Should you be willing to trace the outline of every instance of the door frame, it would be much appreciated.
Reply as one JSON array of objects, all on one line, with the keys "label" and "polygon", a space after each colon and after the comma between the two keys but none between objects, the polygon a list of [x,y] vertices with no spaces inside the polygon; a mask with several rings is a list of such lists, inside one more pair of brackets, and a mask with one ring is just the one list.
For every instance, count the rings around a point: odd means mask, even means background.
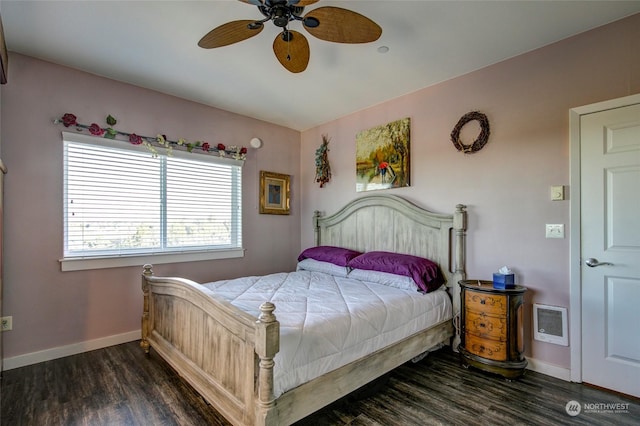
[{"label": "door frame", "polygon": [[584,115],[640,103],[640,93],[620,98],[596,103],[570,109],[569,113],[570,131],[570,247],[570,314],[569,318],[570,326],[570,376],[572,382],[582,382],[582,304],[581,247],[581,186],[580,117]]}]

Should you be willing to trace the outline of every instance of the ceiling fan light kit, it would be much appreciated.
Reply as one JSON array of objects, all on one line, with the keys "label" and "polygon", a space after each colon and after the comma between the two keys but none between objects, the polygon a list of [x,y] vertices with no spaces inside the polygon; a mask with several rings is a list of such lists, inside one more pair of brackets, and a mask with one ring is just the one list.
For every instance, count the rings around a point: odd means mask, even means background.
[{"label": "ceiling fan light kit", "polygon": [[312,35],[322,40],[339,43],[347,43],[352,44],[373,42],[381,36],[382,30],[380,26],[370,19],[354,11],[330,6],[317,8],[302,16],[305,7],[318,2],[318,0],[239,0],[245,3],[255,5],[265,18],[260,20],[242,20],[232,21],[214,28],[199,41],[198,45],[203,48],[208,49],[226,46],[248,39],[260,33],[264,28],[264,23],[270,21],[277,27],[282,28],[282,32],[276,37],[273,43],[273,51],[279,62],[290,72],[297,73],[304,71],[308,64],[310,56],[309,44],[305,36],[301,33],[287,28],[291,22],[300,21],[305,29]]}]

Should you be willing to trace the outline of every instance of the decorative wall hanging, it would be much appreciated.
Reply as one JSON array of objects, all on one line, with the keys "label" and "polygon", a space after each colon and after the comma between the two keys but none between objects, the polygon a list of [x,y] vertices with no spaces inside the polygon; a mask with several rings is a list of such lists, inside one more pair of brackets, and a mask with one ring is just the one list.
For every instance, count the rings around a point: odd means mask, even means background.
[{"label": "decorative wall hanging", "polygon": [[316,169],[315,181],[320,184],[320,188],[323,188],[324,184],[329,182],[331,178],[331,172],[330,165],[328,159],[328,144],[330,140],[326,135],[322,135],[322,143],[316,151],[315,163]]},{"label": "decorative wall hanging", "polygon": [[395,188],[410,186],[410,118],[405,118],[387,124],[362,131],[356,135],[356,191],[360,192],[380,189]]},{"label": "decorative wall hanging", "polygon": [[290,176],[285,174],[274,173],[266,171],[260,171],[260,183],[259,214],[273,214],[286,215],[290,214]]},{"label": "decorative wall hanging", "polygon": [[[490,134],[490,128],[488,119],[485,114],[476,111],[472,111],[462,116],[461,118],[455,126],[451,134],[451,139],[457,150],[466,153],[473,153],[482,149],[487,142]],[[460,134],[462,127],[471,121],[478,121],[480,125],[481,131],[480,133],[473,143],[465,146],[460,140]]]},{"label": "decorative wall hanging", "polygon": [[205,153],[212,153],[222,157],[228,156],[234,159],[243,161],[246,159],[247,147],[227,146],[221,143],[213,145],[208,142],[198,141],[192,143],[181,137],[176,141],[168,140],[165,134],[159,134],[155,137],[141,136],[135,133],[128,133],[113,129],[118,122],[112,115],[108,115],[105,120],[109,127],[102,127],[96,123],[89,125],[78,123],[75,114],[67,113],[60,118],[54,120],[54,124],[62,124],[66,127],[73,127],[80,132],[88,130],[91,135],[115,140],[118,136],[126,138],[131,144],[138,145],[142,145],[150,151],[154,158],[158,155],[157,147],[164,148],[167,155],[171,155],[172,149],[178,147],[190,152],[196,149]]}]

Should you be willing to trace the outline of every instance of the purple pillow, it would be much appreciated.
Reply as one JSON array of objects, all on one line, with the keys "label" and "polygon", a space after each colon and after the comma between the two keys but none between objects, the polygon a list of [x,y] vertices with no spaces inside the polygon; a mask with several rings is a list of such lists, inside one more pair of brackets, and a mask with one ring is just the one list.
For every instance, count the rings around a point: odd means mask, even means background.
[{"label": "purple pillow", "polygon": [[425,292],[436,290],[442,285],[444,281],[437,264],[425,258],[410,255],[379,251],[371,251],[363,254],[350,260],[346,266],[356,269],[372,270],[406,276],[413,278],[418,287]]},{"label": "purple pillow", "polygon": [[362,254],[361,252],[356,251],[344,248],[329,246],[317,246],[305,250],[298,256],[298,261],[301,261],[307,258],[332,263],[336,265],[346,267],[348,262],[352,259]]}]

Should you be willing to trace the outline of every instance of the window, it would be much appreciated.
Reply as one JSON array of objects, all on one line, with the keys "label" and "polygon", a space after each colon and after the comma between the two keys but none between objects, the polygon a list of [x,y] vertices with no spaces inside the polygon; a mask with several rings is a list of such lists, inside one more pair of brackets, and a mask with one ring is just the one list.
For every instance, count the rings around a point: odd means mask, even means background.
[{"label": "window", "polygon": [[174,150],[169,156],[160,153],[155,157],[146,148],[118,141],[64,132],[64,249],[63,270],[89,269],[95,267],[121,266],[228,257],[242,256],[241,209],[241,162],[233,159]]}]

